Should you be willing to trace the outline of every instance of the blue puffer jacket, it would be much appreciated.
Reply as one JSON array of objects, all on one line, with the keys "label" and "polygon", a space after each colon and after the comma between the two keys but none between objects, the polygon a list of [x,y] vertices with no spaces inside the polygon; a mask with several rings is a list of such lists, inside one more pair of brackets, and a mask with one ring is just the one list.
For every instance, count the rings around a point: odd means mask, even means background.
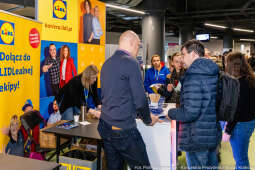
[{"label": "blue puffer jacket", "polygon": [[215,102],[216,104],[216,90],[218,78],[219,69],[217,65],[212,61],[208,59],[204,58],[199,58],[194,61],[186,72],[181,82],[182,86],[181,91],[180,108],[174,109],[169,109],[168,115],[171,119],[176,120],[180,122],[178,139],[179,147],[182,150],[190,152],[198,151],[202,151],[216,148],[221,140],[221,131],[220,126],[216,119]]}]

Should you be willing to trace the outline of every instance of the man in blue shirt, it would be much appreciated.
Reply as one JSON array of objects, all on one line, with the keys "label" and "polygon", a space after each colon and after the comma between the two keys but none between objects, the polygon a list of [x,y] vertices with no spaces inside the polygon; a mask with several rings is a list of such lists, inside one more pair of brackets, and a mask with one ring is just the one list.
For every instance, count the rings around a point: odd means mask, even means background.
[{"label": "man in blue shirt", "polygon": [[104,64],[101,71],[101,84],[102,106],[102,111],[98,127],[98,130],[104,142],[104,146],[107,162],[107,169],[112,170],[121,170],[125,160],[131,169],[151,169],[144,142],[137,128],[135,119],[138,117],[142,119],[145,124],[153,126],[158,121],[158,117],[151,115],[149,110],[148,103],[143,85],[139,64],[136,58],[139,48],[140,40],[136,33],[132,31],[126,31],[120,36],[119,43],[119,47],[112,57],[107,60]]},{"label": "man in blue shirt", "polygon": [[99,10],[98,6],[95,6],[94,11],[94,15],[96,16],[94,16],[92,21],[93,37],[92,44],[100,44],[100,38],[103,34],[103,33],[99,20]]}]

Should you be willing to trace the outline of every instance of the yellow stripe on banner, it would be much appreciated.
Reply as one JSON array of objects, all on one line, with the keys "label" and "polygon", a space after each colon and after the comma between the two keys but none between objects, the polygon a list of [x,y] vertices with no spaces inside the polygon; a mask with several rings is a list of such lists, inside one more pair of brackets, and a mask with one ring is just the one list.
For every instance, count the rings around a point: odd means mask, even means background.
[{"label": "yellow stripe on banner", "polygon": [[66,163],[59,163],[63,166],[61,167],[66,167],[67,169],[65,170],[90,170],[92,169],[88,167],[75,165]]},{"label": "yellow stripe on banner", "polygon": [[[78,54],[79,58],[78,59],[78,73],[84,72],[83,71],[88,65],[93,64],[97,66],[98,70],[101,70],[102,67],[104,62],[105,62],[105,46],[98,45],[82,44],[78,44]],[[100,87],[100,81],[98,81],[98,87]],[[100,71],[98,77],[99,79],[100,77]]]},{"label": "yellow stripe on banner", "polygon": [[60,163],[62,167],[66,167],[67,169],[65,170],[72,170],[71,167],[72,169],[72,164],[62,163]]}]

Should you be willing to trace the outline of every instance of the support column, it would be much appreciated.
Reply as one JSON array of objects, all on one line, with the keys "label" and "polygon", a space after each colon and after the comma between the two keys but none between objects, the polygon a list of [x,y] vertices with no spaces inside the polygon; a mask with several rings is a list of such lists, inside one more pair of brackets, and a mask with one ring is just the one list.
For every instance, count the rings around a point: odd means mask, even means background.
[{"label": "support column", "polygon": [[231,49],[233,49],[233,34],[232,30],[227,30],[229,31],[226,31],[223,37],[223,52],[228,51]]},{"label": "support column", "polygon": [[179,45],[181,45],[185,43],[185,42],[189,40],[194,39],[193,31],[193,27],[192,24],[184,24],[186,25],[182,25],[180,26],[179,37]]},{"label": "support column", "polygon": [[142,24],[142,38],[143,46],[144,62],[146,65],[150,65],[151,63],[151,59],[152,55],[157,54],[161,57],[161,61],[164,61],[165,55],[164,49],[165,33],[165,17],[164,12],[150,12],[149,15],[143,17]]}]

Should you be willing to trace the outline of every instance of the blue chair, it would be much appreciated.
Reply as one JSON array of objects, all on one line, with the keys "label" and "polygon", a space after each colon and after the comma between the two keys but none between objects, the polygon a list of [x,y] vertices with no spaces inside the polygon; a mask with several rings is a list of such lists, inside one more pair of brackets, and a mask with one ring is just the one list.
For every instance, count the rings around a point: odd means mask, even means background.
[{"label": "blue chair", "polygon": [[[53,102],[55,97],[53,96],[49,96],[51,97],[44,97],[40,99],[40,113],[42,117],[43,117],[46,122],[47,122],[49,118],[51,113],[53,113]],[[41,129],[45,126],[44,125],[42,122],[40,125],[40,129]]]}]

